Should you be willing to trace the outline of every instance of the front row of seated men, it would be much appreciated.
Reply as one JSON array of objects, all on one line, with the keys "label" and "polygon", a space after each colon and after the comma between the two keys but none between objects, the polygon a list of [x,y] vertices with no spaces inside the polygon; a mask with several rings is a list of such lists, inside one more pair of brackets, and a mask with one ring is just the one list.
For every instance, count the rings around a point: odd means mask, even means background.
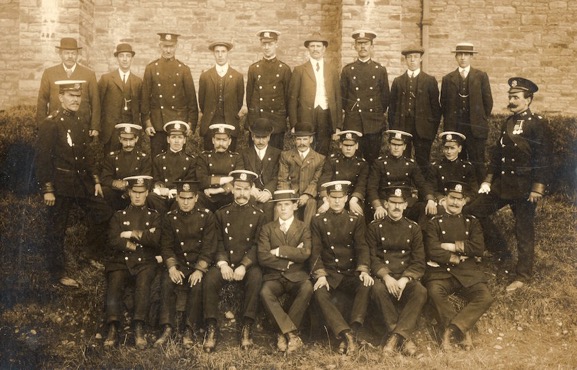
[{"label": "front row of seated men", "polygon": [[[312,297],[331,332],[340,339],[339,352],[349,354],[356,352],[356,334],[363,325],[372,298],[388,332],[383,351],[388,354],[398,351],[408,356],[419,355],[411,336],[428,294],[444,329],[441,348],[449,350],[457,343],[467,349],[473,348],[469,330],[493,302],[484,278],[475,260],[483,254],[484,247],[482,230],[476,218],[461,214],[467,199],[467,185],[460,182],[446,183],[445,213],[435,217],[426,225],[424,244],[420,225],[402,216],[411,196],[411,188],[388,186],[383,197],[386,216],[367,225],[363,217],[345,208],[351,183],[347,181],[332,181],[322,185],[330,208],[325,213],[314,215],[310,226],[294,217],[301,197],[292,189],[275,191],[272,200],[279,219],[267,223],[263,212],[250,197],[251,191],[258,174],[244,170],[231,171],[233,202],[214,213],[198,204],[200,190],[198,181],[177,181],[176,208],[163,215],[144,206],[152,178],[145,176],[125,177],[131,204],[125,209],[116,212],[111,222],[111,257],[107,264],[108,290],[106,306],[108,330],[105,346],[116,345],[122,313],[123,290],[129,278],[136,279],[133,318],[136,348],[142,349],[147,346],[143,325],[149,308],[150,284],[156,269],[156,256],[160,254],[165,268],[162,273],[160,320],[163,331],[154,346],[162,346],[175,334],[177,292],[186,292],[185,327],[182,343],[184,348],[191,349],[202,325],[206,330],[202,348],[207,352],[214,352],[218,338],[218,295],[224,284],[237,284],[244,291],[240,343],[243,350],[252,346],[252,329],[260,299],[267,315],[277,328],[277,346],[279,351],[291,353],[304,346],[298,332]],[[456,291],[462,292],[469,302],[459,313],[447,297]],[[352,302],[350,313],[344,313],[335,304],[336,295],[348,297]],[[288,306],[281,304],[286,293]]]}]

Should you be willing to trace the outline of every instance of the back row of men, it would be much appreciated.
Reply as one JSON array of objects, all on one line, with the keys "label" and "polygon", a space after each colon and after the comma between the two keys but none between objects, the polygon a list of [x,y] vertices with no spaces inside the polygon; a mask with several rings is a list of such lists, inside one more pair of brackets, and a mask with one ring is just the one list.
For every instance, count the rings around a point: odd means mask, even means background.
[{"label": "back row of men", "polygon": [[200,75],[198,97],[189,67],[175,58],[179,34],[159,33],[161,57],[147,65],[142,79],[130,72],[134,51],[130,44],[119,44],[114,53],[120,69],[103,75],[97,83],[93,72],[77,63],[79,46],[74,38],[63,38],[58,47],[63,64],[48,68],[43,75],[38,97],[37,118],[38,123],[58,107],[58,89],[54,81],[68,79],[86,80],[80,112],[90,123],[90,136],[99,135],[107,150],[118,148],[113,128],[116,123],[126,122],[142,125],[150,137],[153,157],[166,149],[165,123],[175,120],[187,121],[193,133],[200,125],[200,134],[204,139],[204,149],[213,149],[208,129],[211,124],[225,122],[236,127],[231,148],[235,151],[240,119],[247,113],[249,126],[259,117],[269,118],[273,125],[271,145],[282,150],[288,120],[291,131],[298,122],[310,123],[315,131],[316,151],[326,156],[329,152],[331,135],[342,130],[354,130],[363,133],[360,147],[364,158],[370,163],[379,156],[388,109],[389,128],[412,133],[416,161],[422,167],[428,165],[431,147],[442,116],[445,130],[460,132],[469,138],[464,151],[475,166],[477,178],[484,178],[484,151],[488,130],[487,124],[493,105],[490,84],[486,73],[471,67],[471,59],[476,52],[472,44],[462,42],[453,50],[459,68],[443,77],[440,95],[436,78],[420,70],[424,49],[419,46],[410,46],[402,51],[408,71],[395,79],[390,90],[386,67],[371,59],[376,32],[355,30],[352,34],[358,59],[344,67],[340,77],[336,67],[323,57],[330,42],[318,33],[313,33],[303,42],[310,55],[310,61],[293,69],[276,57],[280,31],[262,30],[257,33],[264,58],[249,67],[246,89],[246,100],[243,74],[229,66],[229,53],[233,46],[230,42],[212,42],[208,48],[214,55],[216,65]]}]

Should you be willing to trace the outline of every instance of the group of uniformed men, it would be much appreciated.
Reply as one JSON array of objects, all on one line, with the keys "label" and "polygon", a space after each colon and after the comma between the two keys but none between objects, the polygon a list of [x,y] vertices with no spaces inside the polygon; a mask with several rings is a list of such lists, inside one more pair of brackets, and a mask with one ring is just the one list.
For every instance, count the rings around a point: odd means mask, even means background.
[{"label": "group of uniformed men", "polygon": [[[419,70],[424,50],[415,46],[402,50],[409,70],[395,79],[390,92],[386,69],[370,58],[376,33],[356,30],[352,35],[359,59],[343,68],[342,77],[322,58],[329,42],[316,32],[304,42],[311,60],[293,70],[275,57],[279,31],[258,31],[264,58],[249,67],[245,108],[243,76],[228,65],[229,42],[210,43],[217,64],[200,76],[198,101],[189,67],[174,58],[178,34],[160,33],[161,58],[147,65],[143,81],[129,72],[134,50],[127,43],[116,46],[119,70],[103,75],[96,87],[94,73],[76,63],[79,48],[75,39],[62,39],[59,48],[63,64],[45,70],[38,99],[39,131],[36,173],[51,217],[45,244],[52,274],[64,286],[79,286],[64,256],[64,238],[69,211],[76,203],[89,210],[89,261],[98,268],[104,260],[108,285],[106,301],[107,346],[115,345],[123,315],[123,292],[129,278],[135,278],[133,323],[137,348],[148,346],[143,330],[150,304],[150,286],[162,261],[160,323],[164,329],[154,346],[163,346],[175,333],[178,294],[186,295],[183,347],[192,348],[201,328],[205,330],[203,349],[211,353],[217,345],[219,292],[224,284],[234,282],[244,287],[240,341],[244,350],[252,345],[252,329],[260,302],[278,329],[277,348],[291,353],[304,346],[298,332],[312,297],[331,332],[341,339],[339,353],[354,353],[357,333],[363,325],[370,300],[374,301],[388,332],[382,351],[413,356],[419,354],[410,336],[428,296],[443,328],[442,347],[448,351],[456,345],[472,349],[470,330],[493,301],[478,261],[484,256],[510,257],[488,216],[509,203],[515,215],[519,257],[515,279],[506,289],[511,292],[525,285],[533,271],[535,206],[545,192],[547,161],[550,151],[545,123],[528,109],[538,85],[519,76],[509,79],[509,108],[514,114],[505,121],[487,171],[484,167],[484,149],[492,103],[487,74],[470,67],[474,46],[462,42],[454,51],[460,68],[444,77],[440,97],[436,79]],[[184,150],[187,139],[197,128],[199,106],[204,150],[197,158]],[[251,144],[239,154],[235,151],[241,117],[247,113]],[[90,136],[98,136],[109,153],[98,171],[91,151]],[[431,147],[443,115],[442,159],[429,164]],[[138,148],[143,129],[151,139],[152,160]],[[386,153],[379,157],[387,109],[390,117]],[[468,302],[458,313],[448,297],[458,291]],[[283,151],[287,117],[295,149]],[[332,139],[339,141],[339,152],[329,155]],[[284,293],[290,295],[286,305],[281,304]],[[461,158],[465,151],[474,164]]]}]

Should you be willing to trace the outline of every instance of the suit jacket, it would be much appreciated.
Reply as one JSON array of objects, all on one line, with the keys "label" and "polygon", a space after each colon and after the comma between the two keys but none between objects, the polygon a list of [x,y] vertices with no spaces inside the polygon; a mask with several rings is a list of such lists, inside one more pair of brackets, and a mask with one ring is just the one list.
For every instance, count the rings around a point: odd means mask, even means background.
[{"label": "suit jacket", "polygon": [[[475,138],[482,139],[486,139],[488,135],[488,120],[492,110],[493,102],[489,80],[487,73],[471,67],[468,75],[469,87],[470,121],[472,134]],[[442,80],[441,95],[440,100],[445,131],[455,131],[462,132],[458,126],[459,91],[460,75],[458,69],[444,76]]]},{"label": "suit jacket", "polygon": [[[311,233],[309,227],[299,220],[295,218],[292,223],[286,234],[280,228],[280,224],[278,220],[273,221],[264,225],[259,237],[258,248],[258,255],[259,263],[263,270],[263,281],[273,280],[283,277],[292,282],[300,282],[309,279],[308,269],[305,263],[309,258],[311,253]],[[278,257],[270,253],[271,249],[279,248],[279,255]]]},{"label": "suit jacket", "polygon": [[395,78],[392,84],[390,97],[389,118],[389,124],[391,129],[401,130],[408,132],[416,132],[418,136],[423,139],[431,140],[435,139],[440,122],[441,114],[441,109],[439,103],[439,90],[437,80],[432,76],[421,71],[416,78],[416,87],[417,91],[415,101],[415,127],[405,127],[406,123],[408,96],[409,92],[407,86],[409,78],[407,73]]},{"label": "suit jacket", "polygon": [[48,68],[47,67],[42,76],[38,95],[36,120],[39,125],[51,113],[59,109],[61,105],[59,98],[59,88],[54,81],[63,80],[84,80],[87,82],[82,85],[82,97],[79,109],[77,113],[83,122],[89,125],[89,129],[100,131],[100,104],[97,81],[94,72],[88,68],[78,64],[70,77],[68,77],[62,63]]},{"label": "suit jacket", "polygon": [[[311,61],[308,61],[302,65],[295,67],[290,81],[289,90],[289,118],[291,129],[298,123],[314,123],[315,95],[317,86],[316,79]],[[324,79],[327,98],[334,132],[337,128],[342,129],[342,105],[338,71],[325,58],[324,63]]]},{"label": "suit jacket", "polygon": [[[101,105],[101,126],[100,141],[103,143],[108,143],[114,133],[114,126],[119,123],[123,122],[124,96],[123,92],[125,87],[118,69],[109,73],[103,74],[98,82],[99,93]],[[142,79],[131,72],[128,78],[127,85],[131,94],[129,105],[132,119],[128,123],[132,123],[136,125],[142,126],[140,111],[140,107],[142,94]]]},{"label": "suit jacket", "polygon": [[243,161],[243,165],[245,170],[253,171],[259,175],[258,179],[255,182],[256,187],[262,190],[268,190],[272,195],[277,188],[278,181],[279,163],[281,153],[280,149],[268,145],[263,160],[259,158],[253,145],[245,149],[241,154]]},{"label": "suit jacket", "polygon": [[279,169],[278,184],[278,189],[282,190],[293,189],[298,195],[307,194],[314,198],[317,196],[317,184],[322,172],[325,157],[311,149],[306,157],[302,160],[297,149],[292,149],[281,153]]},{"label": "suit jacket", "polygon": [[[223,90],[225,123],[236,127],[231,136],[238,137],[240,126],[239,124],[240,120],[238,113],[242,107],[244,96],[244,78],[242,74],[229,66],[228,70],[224,78],[224,86]],[[199,105],[202,115],[200,121],[200,137],[206,134],[218,107],[218,82],[219,76],[214,66],[201,74],[199,82]]]}]

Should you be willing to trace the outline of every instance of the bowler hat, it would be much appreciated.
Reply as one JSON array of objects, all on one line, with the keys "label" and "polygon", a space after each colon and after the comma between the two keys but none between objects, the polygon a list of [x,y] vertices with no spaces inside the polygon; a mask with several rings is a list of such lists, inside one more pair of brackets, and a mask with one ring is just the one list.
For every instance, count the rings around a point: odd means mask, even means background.
[{"label": "bowler hat", "polygon": [[250,124],[249,131],[254,135],[263,137],[272,134],[273,130],[272,124],[270,120],[266,118],[257,118],[251,126]]},{"label": "bowler hat", "polygon": [[305,123],[300,123],[300,122],[296,124],[294,128],[294,132],[293,136],[311,136],[315,134],[314,130],[311,124]]},{"label": "bowler hat", "polygon": [[76,39],[72,38],[62,38],[60,41],[60,45],[55,47],[62,50],[78,50],[83,48],[79,47]]},{"label": "bowler hat", "polygon": [[116,46],[116,50],[114,53],[114,57],[117,57],[119,53],[127,52],[132,54],[133,57],[135,54],[135,52],[133,50],[131,45],[127,43],[121,43]]},{"label": "bowler hat", "polygon": [[326,48],[327,46],[328,48],[329,43],[327,39],[324,37],[318,32],[313,32],[312,34],[308,36],[306,40],[304,42],[304,46],[307,47],[308,47],[309,43],[312,42],[322,42]]}]

